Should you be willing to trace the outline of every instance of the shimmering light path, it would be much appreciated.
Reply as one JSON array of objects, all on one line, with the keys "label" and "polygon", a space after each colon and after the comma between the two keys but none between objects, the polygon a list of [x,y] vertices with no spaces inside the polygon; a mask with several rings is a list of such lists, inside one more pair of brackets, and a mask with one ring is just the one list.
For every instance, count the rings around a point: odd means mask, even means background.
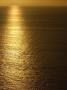
[{"label": "shimmering light path", "polygon": [[[25,55],[21,54],[25,52],[26,52],[28,45],[29,44],[27,39],[27,35],[25,31],[24,20],[22,16],[22,27],[21,24],[21,13],[19,7],[15,6],[13,6],[9,8],[8,12],[7,25],[6,24],[3,40],[4,40],[3,43],[4,50],[3,53],[4,56],[2,61],[4,62],[3,70],[2,70],[4,74],[4,77],[6,81],[4,84],[4,88],[7,90],[17,90],[15,89],[20,90],[27,90],[24,88],[27,88],[27,86],[25,86],[27,82],[26,79],[27,81],[25,74],[26,73],[28,73],[28,71],[26,72],[24,72],[24,67],[25,69],[27,64],[24,64],[25,62],[28,63],[25,57]],[[21,57],[22,55],[22,59]],[[22,79],[22,83],[21,81]]]}]

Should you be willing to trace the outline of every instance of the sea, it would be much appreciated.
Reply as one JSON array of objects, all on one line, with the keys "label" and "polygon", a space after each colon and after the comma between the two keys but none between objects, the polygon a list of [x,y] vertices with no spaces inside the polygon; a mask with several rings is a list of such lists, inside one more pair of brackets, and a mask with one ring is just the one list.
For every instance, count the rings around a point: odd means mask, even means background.
[{"label": "sea", "polygon": [[67,90],[67,7],[63,6],[22,6],[0,6],[0,90]]}]

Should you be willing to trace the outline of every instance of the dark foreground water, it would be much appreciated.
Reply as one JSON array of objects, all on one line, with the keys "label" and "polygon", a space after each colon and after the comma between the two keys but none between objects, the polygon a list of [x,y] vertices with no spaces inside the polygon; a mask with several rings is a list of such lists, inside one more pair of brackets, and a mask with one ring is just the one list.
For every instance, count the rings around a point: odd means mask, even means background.
[{"label": "dark foreground water", "polygon": [[67,88],[67,47],[67,7],[24,7],[17,9],[19,8],[14,7],[10,8],[11,7],[0,7],[0,90],[66,90]]}]

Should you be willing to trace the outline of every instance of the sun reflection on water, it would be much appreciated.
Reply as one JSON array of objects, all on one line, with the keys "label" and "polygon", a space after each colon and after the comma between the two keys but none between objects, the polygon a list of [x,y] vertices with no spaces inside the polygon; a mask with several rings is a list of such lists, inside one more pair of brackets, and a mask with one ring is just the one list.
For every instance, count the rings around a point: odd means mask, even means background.
[{"label": "sun reflection on water", "polygon": [[[20,80],[21,82],[20,78],[22,79],[23,76],[24,78],[24,72],[21,71],[23,71],[22,69],[24,68],[24,64],[23,64],[24,62],[24,58],[22,59],[20,59],[20,53],[21,51],[25,51],[27,47],[27,43],[26,40],[27,42],[25,32],[25,28],[24,23],[22,27],[21,25],[21,13],[19,7],[15,6],[11,6],[13,7],[10,7],[8,11],[8,15],[7,24],[5,29],[4,38],[3,44],[4,50],[4,57],[3,61],[4,63],[3,70],[4,76],[8,84],[8,86],[4,86],[7,88],[7,90],[8,90],[8,88],[8,87],[11,88],[15,89],[13,88],[17,89],[15,88],[19,89],[17,90],[21,89],[22,85],[21,87]],[[23,65],[23,68],[22,67],[21,65]],[[6,85],[5,83],[4,85]]]}]

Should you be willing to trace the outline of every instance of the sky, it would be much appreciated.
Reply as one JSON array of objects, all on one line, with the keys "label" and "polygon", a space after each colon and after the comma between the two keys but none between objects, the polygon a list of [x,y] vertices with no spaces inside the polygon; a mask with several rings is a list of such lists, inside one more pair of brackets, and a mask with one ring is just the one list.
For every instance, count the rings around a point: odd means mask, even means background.
[{"label": "sky", "polygon": [[58,6],[56,5],[61,6],[67,6],[67,0],[0,0],[0,6],[5,5],[11,5],[15,3],[15,4],[25,6],[30,6],[41,5],[44,6],[42,5],[47,6]]}]

